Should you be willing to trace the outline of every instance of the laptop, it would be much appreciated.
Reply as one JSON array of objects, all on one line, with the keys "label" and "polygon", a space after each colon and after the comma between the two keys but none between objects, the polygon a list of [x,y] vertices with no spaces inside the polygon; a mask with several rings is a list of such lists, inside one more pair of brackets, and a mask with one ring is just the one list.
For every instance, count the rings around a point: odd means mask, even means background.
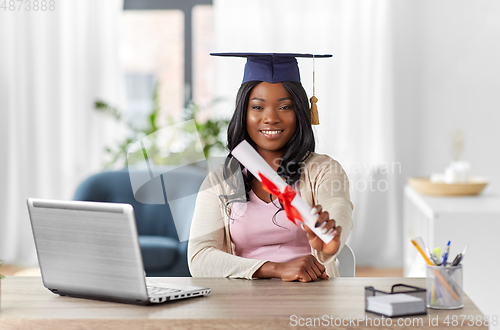
[{"label": "laptop", "polygon": [[210,288],[159,283],[158,278],[152,279],[150,286],[145,275],[133,208],[130,204],[50,200],[29,198],[27,203],[43,282],[44,286],[52,292],[59,295],[144,305],[207,295],[211,292]]}]

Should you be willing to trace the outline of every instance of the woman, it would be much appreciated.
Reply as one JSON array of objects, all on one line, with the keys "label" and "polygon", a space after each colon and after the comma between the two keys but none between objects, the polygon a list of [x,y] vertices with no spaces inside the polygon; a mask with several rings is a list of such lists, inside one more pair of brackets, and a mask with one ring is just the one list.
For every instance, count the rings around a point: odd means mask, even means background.
[{"label": "woman", "polygon": [[260,181],[255,178],[235,159],[229,154],[223,167],[209,174],[198,194],[187,253],[192,276],[244,278],[279,278],[285,281],[297,281],[307,282],[339,275],[334,262],[337,254],[343,246],[352,227],[352,204],[349,197],[347,176],[339,164],[328,156],[314,153],[315,145],[307,96],[301,84],[295,56],[309,57],[313,55],[287,54],[217,54],[217,55],[247,57],[244,79],[237,96],[235,112],[229,124],[227,146],[230,151],[244,139],[248,141],[266,161],[288,184],[292,186],[309,205],[314,206],[312,212],[319,214],[316,224],[325,233],[333,233],[334,239],[326,245],[306,226],[302,225],[298,227],[288,220],[278,200],[263,189]]}]

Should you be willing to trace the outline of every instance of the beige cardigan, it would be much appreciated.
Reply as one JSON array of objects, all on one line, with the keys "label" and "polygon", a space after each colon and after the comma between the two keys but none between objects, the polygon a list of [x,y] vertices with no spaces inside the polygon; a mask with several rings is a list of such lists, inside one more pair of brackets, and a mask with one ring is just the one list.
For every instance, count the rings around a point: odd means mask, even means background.
[{"label": "beige cardigan", "polygon": [[[222,173],[222,166],[219,169],[210,173],[204,181],[197,197],[188,246],[188,263],[191,274],[195,277],[220,277],[253,279],[253,274],[268,260],[259,260],[243,258],[233,254],[233,244],[230,237],[229,228],[229,218],[219,196],[231,193],[229,186],[224,181]],[[340,251],[343,247],[353,227],[352,216],[353,205],[350,200],[348,178],[339,163],[325,155],[313,153],[306,161],[299,183],[301,197],[310,205],[321,205],[325,211],[329,212],[330,218],[335,220],[337,225],[342,227]],[[325,266],[327,274],[331,277],[339,276],[335,261],[337,253],[332,256],[312,249],[311,253]]]}]

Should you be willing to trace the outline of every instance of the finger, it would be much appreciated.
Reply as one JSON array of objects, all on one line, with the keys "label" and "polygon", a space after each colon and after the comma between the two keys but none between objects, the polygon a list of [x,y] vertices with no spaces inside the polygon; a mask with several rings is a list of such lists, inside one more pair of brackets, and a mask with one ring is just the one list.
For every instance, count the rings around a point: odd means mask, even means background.
[{"label": "finger", "polygon": [[305,270],[311,279],[311,281],[314,281],[319,277],[311,266],[310,264]]},{"label": "finger", "polygon": [[301,282],[311,282],[312,280],[311,276],[306,270],[302,270],[299,274],[298,279]]},{"label": "finger", "polygon": [[321,273],[323,274],[319,277],[322,279],[328,279],[329,277],[326,273],[325,271],[324,273]]},{"label": "finger", "polygon": [[334,230],[332,232],[332,236],[333,234],[334,238],[336,237],[340,237],[342,231],[342,227],[340,226],[336,226]]},{"label": "finger", "polygon": [[337,227],[330,228],[326,233],[327,235],[331,235],[335,237],[339,235],[339,231],[337,231],[337,228],[341,228],[336,226]]},{"label": "finger", "polygon": [[322,273],[318,268],[315,263],[316,259],[313,255],[307,255],[304,260],[303,268],[309,275],[313,281],[317,279],[321,274]]},{"label": "finger", "polygon": [[326,224],[327,225],[322,226],[321,233],[324,234],[331,233],[335,230],[336,226],[336,224],[335,220],[328,220]]},{"label": "finger", "polygon": [[314,238],[315,236],[316,238],[316,235],[308,226],[303,223],[302,222],[301,227],[305,232],[306,230],[307,237],[309,240]]},{"label": "finger", "polygon": [[322,212],[322,206],[320,205],[316,205],[311,209],[311,213],[312,215],[317,214],[321,212]]},{"label": "finger", "polygon": [[324,271],[320,271],[320,269],[315,265],[313,265],[312,268],[313,271],[315,272],[317,279],[323,277],[325,273]]},{"label": "finger", "polygon": [[311,256],[310,260],[309,258],[311,268],[314,272],[317,277],[317,278],[321,277],[324,272],[324,271],[324,267],[320,267],[322,266],[317,260],[315,257]]},{"label": "finger", "polygon": [[325,222],[329,220],[329,215],[327,211],[319,213],[319,216],[316,221],[315,226],[317,228],[325,225]]},{"label": "finger", "polygon": [[319,269],[321,273],[324,273],[326,269],[324,265],[319,262],[314,256],[312,256],[312,260],[317,268]]}]

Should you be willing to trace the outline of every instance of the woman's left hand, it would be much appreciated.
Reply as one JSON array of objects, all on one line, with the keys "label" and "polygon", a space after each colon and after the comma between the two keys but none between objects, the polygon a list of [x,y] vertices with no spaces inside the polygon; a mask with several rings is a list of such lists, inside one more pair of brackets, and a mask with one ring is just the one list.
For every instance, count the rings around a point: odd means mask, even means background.
[{"label": "woman's left hand", "polygon": [[336,253],[339,248],[340,244],[340,236],[342,229],[340,226],[336,226],[336,221],[330,218],[328,212],[322,210],[321,205],[315,205],[312,210],[316,210],[315,214],[319,214],[319,216],[316,223],[316,227],[320,229],[324,234],[330,232],[334,237],[327,245],[306,225],[302,223],[301,226],[306,232],[309,240],[310,246],[315,249],[324,253],[332,255]]}]

